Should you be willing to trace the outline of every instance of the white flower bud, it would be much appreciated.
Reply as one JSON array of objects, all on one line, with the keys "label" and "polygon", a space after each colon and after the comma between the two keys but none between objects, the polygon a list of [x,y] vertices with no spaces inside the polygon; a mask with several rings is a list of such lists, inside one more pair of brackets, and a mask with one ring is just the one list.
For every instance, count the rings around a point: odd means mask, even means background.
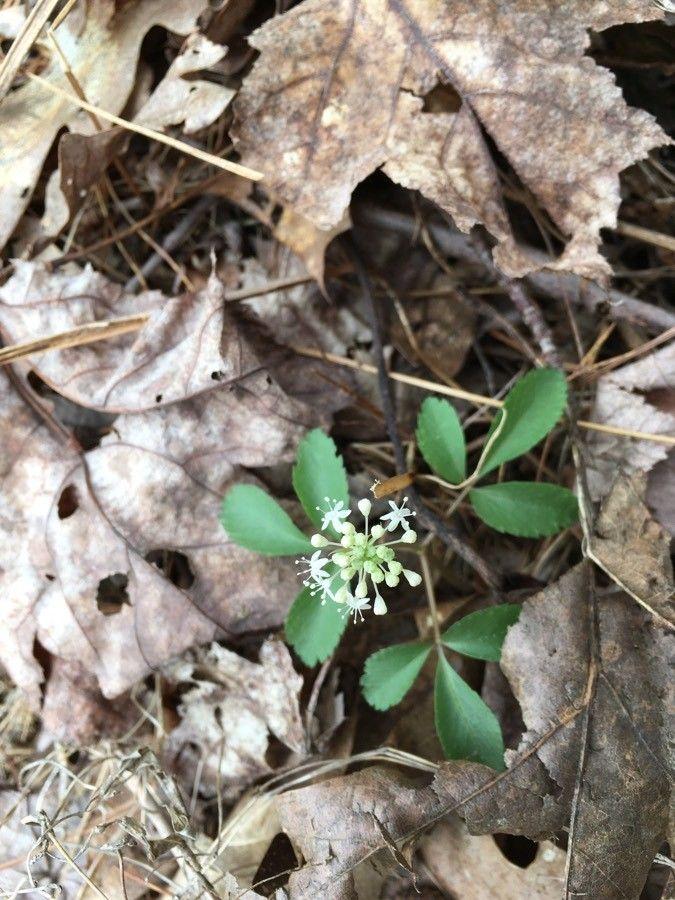
[{"label": "white flower bud", "polygon": [[422,579],[420,574],[411,570],[403,569],[402,573],[411,587],[416,587],[420,584]]},{"label": "white flower bud", "polygon": [[354,596],[359,599],[364,599],[368,594],[367,583],[363,580],[358,582],[357,586],[354,593]]},{"label": "white flower bud", "polygon": [[345,553],[341,552],[335,552],[331,557],[332,562],[342,568],[346,567],[349,563],[349,555]]},{"label": "white flower bud", "polygon": [[364,517],[369,516],[372,506],[371,501],[365,497],[364,499],[360,500],[357,505],[359,510]]},{"label": "white flower bud", "polygon": [[352,523],[348,522],[343,522],[339,530],[340,530],[343,535],[347,535],[355,533],[355,527]]},{"label": "white flower bud", "polygon": [[385,533],[385,529],[381,525],[377,524],[372,527],[371,531],[371,535],[373,539],[377,540],[381,538]]},{"label": "white flower bud", "polygon": [[401,542],[410,544],[415,543],[417,539],[417,535],[414,530],[410,529],[403,534],[401,538]]},{"label": "white flower bud", "polygon": [[345,602],[349,592],[348,585],[344,585],[338,589],[334,596],[335,602],[339,603],[343,603]]},{"label": "white flower bud", "polygon": [[375,615],[384,615],[387,611],[387,607],[385,601],[379,594],[374,603],[373,610]]},{"label": "white flower bud", "polygon": [[322,535],[317,533],[311,536],[310,542],[314,548],[322,548],[328,545],[328,540]]},{"label": "white flower bud", "polygon": [[385,580],[386,584],[390,587],[396,587],[399,583],[399,577],[391,573],[385,573]]}]

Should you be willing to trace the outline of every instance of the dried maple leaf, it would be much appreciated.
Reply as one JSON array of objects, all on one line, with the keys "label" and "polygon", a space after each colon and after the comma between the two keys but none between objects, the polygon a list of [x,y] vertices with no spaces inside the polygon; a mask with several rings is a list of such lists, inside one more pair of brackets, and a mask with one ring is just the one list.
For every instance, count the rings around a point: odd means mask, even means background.
[{"label": "dried maple leaf", "polygon": [[[668,816],[667,726],[664,696],[668,680],[668,648],[648,616],[622,593],[595,601],[590,592],[588,564],[584,563],[526,602],[518,623],[508,631],[500,663],[520,704],[527,729],[518,751],[507,752],[508,770],[501,774],[477,763],[453,762],[440,765],[431,786],[412,783],[397,772],[371,769],[285,794],[278,801],[282,824],[309,864],[292,875],[289,885],[293,899],[320,896],[343,900],[354,896],[354,868],[387,845],[374,819],[379,819],[396,842],[406,841],[451,811],[460,813],[472,833],[521,833],[537,841],[570,825],[567,893],[607,900],[638,897],[653,859],[666,835]],[[597,657],[592,642],[597,628]]]},{"label": "dried maple leaf", "polygon": [[234,800],[248,784],[272,771],[266,759],[270,732],[287,747],[299,754],[305,754],[304,730],[299,707],[299,694],[304,681],[293,669],[290,653],[281,641],[269,640],[261,647],[259,665],[215,644],[187,660],[182,660],[164,670],[166,677],[177,682],[191,682],[194,686],[182,696],[179,711],[181,722],[168,736],[166,750],[168,756],[191,784],[198,766],[201,772],[200,791],[209,795],[217,793],[224,799]]},{"label": "dried maple leaf", "polygon": [[[159,26],[181,34],[192,32],[205,5],[204,0],[156,0],[150,3],[137,0],[120,5],[110,0],[96,0],[72,11],[58,30],[59,43],[88,101],[115,114],[122,110],[133,87],[141,44],[150,27]],[[37,83],[30,81],[2,99],[0,106],[0,198],[0,249],[5,245],[30,200],[34,186],[54,140],[62,128],[87,134],[96,130],[88,116],[63,97],[53,94]],[[66,78],[61,61],[55,53],[42,75],[49,81],[72,94],[73,90]]]},{"label": "dried maple leaf", "polygon": [[[657,434],[666,434],[675,432],[675,413],[659,408],[659,394],[672,391],[675,384],[675,342],[639,360],[605,375],[599,379],[592,417],[594,421],[620,428]],[[606,496],[619,471],[627,476],[647,471],[667,457],[668,450],[665,445],[650,441],[627,440],[622,436],[594,432],[588,436],[586,444],[589,488],[594,501]]]},{"label": "dried maple leaf", "polygon": [[[513,240],[486,134],[491,139],[570,241],[555,266],[593,277],[606,275],[609,268],[598,252],[599,228],[614,225],[619,202],[618,172],[668,140],[650,115],[627,107],[612,75],[583,54],[589,43],[588,30],[657,18],[661,15],[649,0],[634,0],[614,6],[602,0],[578,0],[559,5],[542,0],[309,0],[266,23],[250,40],[261,54],[235,102],[239,121],[234,133],[245,162],[264,172],[273,192],[324,229],[334,226],[343,215],[354,187],[379,166],[406,186],[419,189],[442,206],[464,230],[482,221],[499,241],[495,259],[508,274],[518,275],[541,266],[525,257]],[[459,111],[425,113],[422,99],[438,82],[451,84],[462,102]]]},{"label": "dried maple leaf", "polygon": [[[16,683],[28,691],[37,706],[42,671],[33,654],[35,638],[55,656],[77,661],[96,676],[105,696],[121,694],[148,671],[196,643],[206,643],[222,631],[233,633],[279,626],[297,590],[297,577],[292,563],[260,557],[231,544],[217,521],[222,493],[237,474],[232,462],[266,466],[292,457],[303,428],[260,408],[256,415],[249,399],[231,407],[231,392],[226,388],[144,414],[117,417],[113,430],[96,449],[80,455],[51,436],[0,374],[0,472],[4,481],[0,501],[0,588],[3,598],[4,629],[0,635],[0,659]],[[161,558],[161,551],[185,554],[193,582],[179,588],[149,559]]]}]

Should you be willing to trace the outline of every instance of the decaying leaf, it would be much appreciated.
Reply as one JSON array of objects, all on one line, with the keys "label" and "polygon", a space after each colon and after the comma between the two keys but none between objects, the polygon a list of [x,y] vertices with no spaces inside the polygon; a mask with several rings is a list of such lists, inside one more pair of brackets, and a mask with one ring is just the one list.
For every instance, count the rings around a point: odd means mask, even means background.
[{"label": "decaying leaf", "polygon": [[[298,588],[293,563],[259,557],[231,544],[217,521],[222,493],[238,475],[233,462],[262,466],[291,458],[303,429],[266,411],[264,423],[251,413],[251,404],[231,408],[227,388],[145,414],[117,417],[113,431],[95,449],[81,455],[57,442],[2,377],[0,455],[3,489],[0,499],[0,575],[5,627],[0,635],[0,658],[17,684],[29,691],[36,705],[42,670],[33,655],[35,637],[53,655],[78,662],[96,676],[105,696],[121,694],[148,671],[195,644],[210,641],[220,632],[238,632],[279,626]],[[165,553],[182,553],[190,570],[182,587],[172,583],[160,567]]]},{"label": "decaying leaf", "polygon": [[551,836],[572,822],[568,890],[571,896],[583,895],[601,899],[638,897],[653,859],[666,835],[670,781],[667,773],[665,688],[668,650],[647,614],[622,593],[597,601],[598,659],[591,658],[595,603],[590,593],[589,572],[585,562],[525,603],[520,619],[507,633],[501,663],[522,710],[527,729],[518,751],[507,751],[508,771],[499,774],[477,763],[453,762],[440,765],[431,787],[413,783],[397,772],[371,769],[292,792],[279,799],[281,822],[308,864],[290,878],[291,897],[305,899],[330,887],[329,898],[352,898],[354,868],[385,845],[372,817],[379,818],[396,841],[406,841],[450,811],[460,813],[472,833],[521,833],[535,840]]},{"label": "decaying leaf", "polygon": [[[130,133],[120,128],[115,128],[88,135],[68,132],[60,138],[58,150],[60,179],[59,185],[71,216],[81,206],[90,188],[98,182],[114,158],[126,148],[130,138]],[[51,224],[54,234],[66,223],[52,210],[59,205],[59,197],[50,195],[49,203],[53,223],[42,221],[46,229]],[[55,183],[48,191],[53,194],[55,190]]]},{"label": "decaying leaf", "polygon": [[225,47],[215,44],[199,33],[190,34],[180,53],[172,63],[163,79],[133,119],[146,126],[159,130],[171,125],[183,123],[183,129],[187,134],[191,134],[213,123],[221,114],[233,97],[234,91],[221,85],[205,80],[185,78],[190,74],[209,68],[221,60],[227,51]]},{"label": "decaying leaf", "polygon": [[[569,3],[446,0],[310,0],[267,22],[250,40],[262,53],[236,101],[238,146],[246,162],[265,173],[268,186],[298,212],[328,230],[342,217],[355,186],[379,166],[408,187],[420,189],[444,208],[463,230],[482,221],[499,241],[495,257],[504,271],[515,276],[538,267],[516,247],[503,205],[497,174],[483,128],[570,241],[556,265],[592,277],[607,276],[609,268],[597,251],[600,227],[614,225],[619,201],[618,172],[667,139],[649,114],[628,108],[610,73],[585,56],[589,29],[602,30],[622,22],[638,22],[662,16],[648,0],[611,5],[601,0],[579,0]],[[458,111],[426,113],[421,99],[440,81],[453,87],[462,102]]]},{"label": "decaying leaf", "polygon": [[7,342],[17,342],[127,315],[145,313],[150,318],[141,330],[121,337],[31,358],[34,369],[50,386],[76,403],[112,412],[133,412],[161,407],[218,389],[221,412],[229,411],[230,431],[234,431],[230,416],[255,416],[254,408],[259,410],[257,433],[251,424],[251,438],[258,444],[274,439],[273,433],[280,420],[309,424],[308,410],[286,396],[269,378],[246,339],[241,325],[227,308],[225,286],[213,275],[203,290],[170,298],[155,290],[132,295],[88,267],[74,267],[50,273],[40,264],[17,261],[15,274],[0,290],[0,325]]},{"label": "decaying leaf", "polygon": [[621,475],[617,478],[603,504],[595,524],[595,532],[590,543],[591,551],[619,584],[664,618],[675,625],[675,587],[670,551],[671,536],[651,515],[644,501],[647,476],[640,473],[629,477]]},{"label": "decaying leaf", "polygon": [[[675,414],[659,407],[659,394],[665,391],[672,391],[675,380],[675,342],[639,360],[601,377],[598,381],[595,403],[592,415],[593,420],[614,427],[656,434],[675,433]],[[668,454],[668,446],[650,441],[626,440],[624,437],[594,432],[587,438],[589,488],[594,500],[603,499],[619,472],[629,476],[635,473],[648,471]]]},{"label": "decaying leaf", "polygon": [[[205,5],[204,0],[160,0],[150,3],[134,1],[120,5],[110,0],[98,0],[92,3],[74,8],[58,30],[59,43],[88,102],[116,114],[121,111],[133,87],[140,48],[145,35],[152,26],[158,25],[180,34],[187,34],[193,30]],[[3,164],[0,168],[0,249],[4,246],[27,206],[46,157],[57,134],[63,127],[87,134],[96,130],[88,116],[64,98],[48,91],[38,83],[30,81],[2,99],[0,106],[0,154]],[[54,54],[42,76],[55,85],[71,93],[73,89],[66,77],[58,55]]]},{"label": "decaying leaf", "polygon": [[505,857],[491,836],[471,836],[462,822],[453,819],[438,824],[420,843],[421,857],[436,882],[448,895],[467,900],[524,900],[559,900],[564,881],[565,853],[549,841],[538,844],[535,858],[524,868],[511,862]]},{"label": "decaying leaf", "polygon": [[310,220],[295,212],[289,206],[283,210],[281,217],[274,230],[275,238],[295,253],[304,263],[308,273],[314,277],[321,289],[325,290],[324,274],[325,264],[325,254],[328,246],[335,238],[352,227],[348,214],[344,216],[335,226],[327,230],[320,229]]},{"label": "decaying leaf", "polygon": [[181,661],[165,670],[167,677],[175,681],[191,683],[195,685],[183,695],[179,709],[181,723],[168,735],[167,754],[191,785],[198,767],[201,775],[200,790],[207,795],[218,794],[228,800],[238,796],[243,788],[262,776],[271,774],[271,770],[266,758],[270,732],[288,748],[298,754],[305,753],[305,737],[299,706],[299,694],[304,680],[294,671],[289,650],[279,641],[269,640],[260,649],[260,664],[253,663],[215,643],[206,651],[196,653],[193,660]]}]

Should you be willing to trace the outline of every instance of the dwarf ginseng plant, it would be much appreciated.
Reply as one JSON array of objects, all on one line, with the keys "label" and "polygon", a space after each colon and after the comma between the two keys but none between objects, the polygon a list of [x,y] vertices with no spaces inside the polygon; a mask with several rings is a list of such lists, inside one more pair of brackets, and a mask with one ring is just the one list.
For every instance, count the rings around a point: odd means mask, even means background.
[{"label": "dwarf ginseng plant", "polygon": [[[351,617],[356,624],[368,612],[383,616],[388,610],[379,587],[419,586],[421,576],[401,560],[415,551],[414,513],[402,502],[388,501],[388,510],[374,521],[370,499],[358,500],[356,514],[351,509],[345,467],[332,439],[315,429],[301,442],[293,472],[293,489],[317,532],[307,537],[268,493],[252,485],[236,485],[224,498],[221,522],[234,543],[271,556],[296,556],[302,588],[286,619],[286,638],[308,667],[326,659],[334,650]],[[417,432],[418,445],[428,465],[458,493],[453,509],[466,494],[478,517],[501,532],[531,537],[551,534],[573,523],[577,515],[576,499],[570,491],[555,484],[504,482],[475,487],[477,482],[537,444],[556,424],[566,403],[566,382],[560,372],[547,369],[534,371],[519,381],[507,396],[490,429],[475,471],[468,477],[464,435],[456,412],[446,401],[427,399],[420,410]],[[435,725],[446,757],[476,760],[498,769],[503,768],[504,745],[498,721],[481,697],[460,677],[445,657],[446,648],[482,660],[499,662],[505,632],[519,617],[520,605],[503,604],[469,614],[442,632],[437,627],[434,639],[386,647],[367,658],[361,684],[366,699],[375,709],[384,710],[401,701],[413,684],[434,647],[437,658],[435,685]]]}]

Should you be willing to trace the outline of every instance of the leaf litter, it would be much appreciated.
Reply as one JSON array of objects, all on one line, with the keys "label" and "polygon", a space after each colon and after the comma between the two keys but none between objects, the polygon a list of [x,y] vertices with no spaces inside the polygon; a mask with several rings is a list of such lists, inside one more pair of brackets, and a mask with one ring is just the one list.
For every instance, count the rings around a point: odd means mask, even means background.
[{"label": "leaf litter", "polygon": [[[0,641],[0,890],[9,896],[239,898],[382,900],[393,897],[666,898],[669,894],[668,798],[673,612],[672,524],[673,362],[667,296],[672,256],[665,235],[673,178],[665,88],[673,73],[650,48],[653,34],[667,44],[672,23],[649,2],[495,3],[304,0],[271,13],[266,5],[97,1],[68,8],[33,40],[24,9],[6,2],[0,10],[0,35],[25,49],[0,108],[0,242],[6,253],[0,281],[0,331],[4,345],[43,342],[0,373],[0,586],[4,615]],[[301,663],[283,622],[300,586],[292,559],[261,557],[231,542],[218,521],[223,494],[238,483],[265,488],[304,533],[311,525],[292,497],[291,464],[304,437],[317,426],[336,440],[353,496],[366,496],[374,482],[404,484],[418,502],[423,584],[387,598],[388,615],[349,629],[335,651],[312,670]],[[581,529],[572,515],[555,537],[527,540],[489,528],[415,445],[415,425],[430,384],[460,393],[453,401],[470,472],[479,464],[492,408],[532,366],[552,352],[570,377],[570,409],[607,429],[578,436],[563,418],[540,444],[488,466],[490,481],[575,487],[584,511]],[[373,652],[425,640],[503,602],[523,605],[519,620],[507,630],[499,662],[444,656],[451,677],[493,712],[505,740],[504,768],[445,758],[434,728],[432,665],[400,705],[374,713],[358,682]],[[179,150],[99,121],[31,76],[179,141]],[[259,184],[209,169],[205,161],[233,152],[265,176]],[[383,382],[378,345],[384,365],[400,375],[392,411]],[[538,299],[517,279],[532,272]],[[442,431],[434,458],[447,459]]]}]

